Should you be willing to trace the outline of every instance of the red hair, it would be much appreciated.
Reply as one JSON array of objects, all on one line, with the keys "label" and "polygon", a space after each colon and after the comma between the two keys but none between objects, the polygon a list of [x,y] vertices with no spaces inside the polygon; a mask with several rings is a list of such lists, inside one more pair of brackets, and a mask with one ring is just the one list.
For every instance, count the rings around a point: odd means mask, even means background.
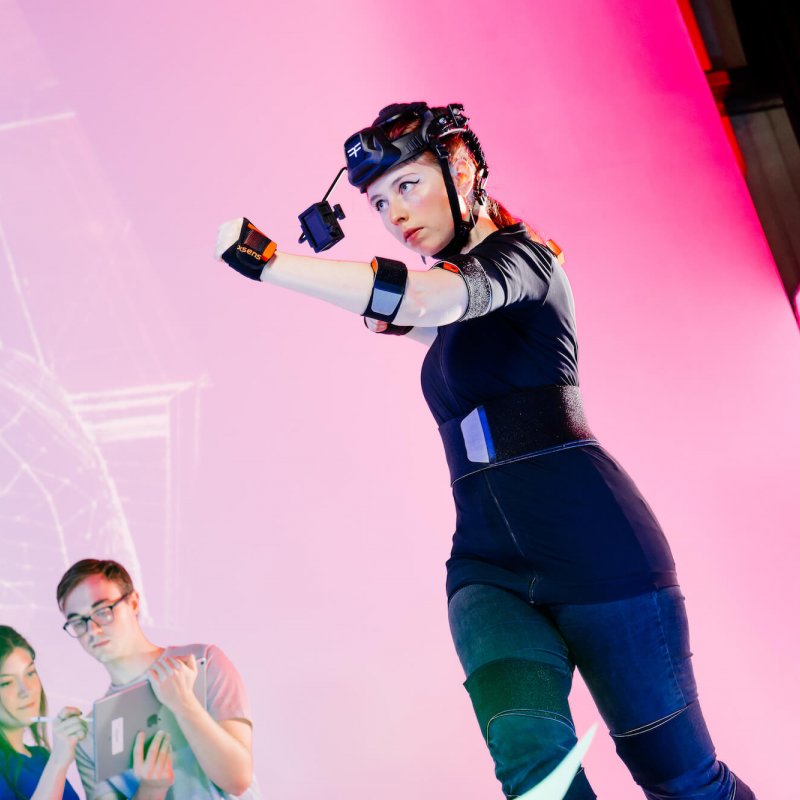
[{"label": "red hair", "polygon": [[[489,217],[498,228],[502,228],[522,222],[533,239],[542,243],[542,239],[527,223],[512,215],[502,203],[493,197],[486,195],[485,206]],[[464,159],[472,164],[477,174],[478,168],[478,163],[471,149],[464,139],[460,134],[454,134],[443,139],[447,150],[449,163],[454,165],[459,159]],[[417,116],[404,115],[383,129],[389,140],[394,140],[421,127],[421,121]],[[425,151],[418,159],[428,158],[438,164],[435,157],[431,151]],[[442,114],[448,110],[444,107],[434,107],[430,109],[435,114]]]}]

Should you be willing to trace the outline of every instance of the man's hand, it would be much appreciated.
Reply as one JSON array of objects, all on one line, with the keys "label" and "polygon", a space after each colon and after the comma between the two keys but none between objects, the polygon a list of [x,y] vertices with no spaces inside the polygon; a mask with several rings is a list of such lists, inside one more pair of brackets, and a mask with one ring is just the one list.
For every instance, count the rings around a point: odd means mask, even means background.
[{"label": "man's hand", "polygon": [[87,732],[87,723],[81,719],[81,710],[74,707],[66,707],[61,709],[57,718],[53,723],[53,743],[51,757],[58,765],[66,767],[75,759],[75,750],[77,743],[85,737]]},{"label": "man's hand", "polygon": [[178,716],[187,711],[196,710],[200,705],[194,693],[193,688],[198,673],[198,669],[194,654],[184,658],[162,658],[156,661],[147,673],[147,678],[157,699],[174,714]]},{"label": "man's hand", "polygon": [[151,741],[146,756],[144,754],[144,745],[145,737],[144,732],[140,731],[135,738],[133,752],[133,772],[140,782],[135,797],[139,800],[163,800],[174,781],[174,777],[172,761],[172,749],[169,735],[163,731],[158,730]]}]

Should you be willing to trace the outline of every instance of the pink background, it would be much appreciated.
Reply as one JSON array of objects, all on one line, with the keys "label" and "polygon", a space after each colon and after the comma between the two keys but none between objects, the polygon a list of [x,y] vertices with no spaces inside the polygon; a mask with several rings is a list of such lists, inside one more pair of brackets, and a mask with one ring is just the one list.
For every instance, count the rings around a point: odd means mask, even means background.
[{"label": "pink background", "polygon": [[[701,698],[719,753],[763,798],[789,799],[800,712],[794,676],[800,653],[795,616],[800,381],[798,328],[674,1],[556,0],[453,4],[434,0],[222,4],[0,0],[0,465],[1,617],[31,636],[52,702],[89,703],[106,688],[105,673],[61,633],[52,593],[63,568],[80,557],[111,554],[129,564],[146,594],[151,635],[158,642],[214,641],[237,663],[252,694],[257,774],[269,798],[487,798],[500,796],[448,636],[443,580],[454,518],[438,436],[418,389],[419,344],[368,335],[359,319],[311,300],[244,281],[211,259],[216,225],[245,213],[288,250],[299,253],[297,213],[321,197],[342,161],[341,142],[390,101],[463,101],[490,160],[490,192],[564,248],[578,308],[583,386],[593,429],[634,476],[668,532],[687,597]],[[337,258],[404,257],[355,191],[343,184],[333,196],[349,214]],[[585,763],[599,796],[624,800],[641,796],[601,733]],[[574,709],[579,732],[599,717],[582,685],[575,686]]]}]

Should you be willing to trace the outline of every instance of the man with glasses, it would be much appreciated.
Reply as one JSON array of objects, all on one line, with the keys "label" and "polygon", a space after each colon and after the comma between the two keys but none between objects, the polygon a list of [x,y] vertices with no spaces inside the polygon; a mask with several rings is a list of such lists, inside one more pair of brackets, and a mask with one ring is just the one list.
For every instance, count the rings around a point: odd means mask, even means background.
[{"label": "man with glasses", "polygon": [[[93,730],[79,746],[75,758],[88,800],[116,800],[121,797],[148,800],[237,797],[258,800],[252,770],[252,733],[248,698],[239,674],[221,650],[213,645],[159,646],[150,642],[138,622],[139,596],[126,569],[116,561],[85,559],[69,568],[57,586],[57,601],[66,618],[64,630],[79,642],[82,648],[105,667],[111,680],[107,696],[147,678],[158,700],[165,707],[163,725],[145,752],[143,733],[136,737],[132,769],[100,784],[95,781]],[[206,708],[196,698],[193,689],[200,657],[206,660]]]}]

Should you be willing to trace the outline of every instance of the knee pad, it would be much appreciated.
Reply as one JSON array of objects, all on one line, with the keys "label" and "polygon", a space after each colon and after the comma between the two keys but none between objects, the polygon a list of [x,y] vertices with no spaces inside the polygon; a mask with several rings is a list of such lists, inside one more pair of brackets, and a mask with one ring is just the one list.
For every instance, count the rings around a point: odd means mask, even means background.
[{"label": "knee pad", "polygon": [[487,741],[490,726],[500,715],[515,711],[535,711],[562,721],[574,730],[567,699],[572,683],[571,674],[547,664],[518,658],[507,658],[490,662],[480,667],[469,676],[464,685],[469,694],[484,737]]},{"label": "knee pad", "polygon": [[[646,791],[660,797],[682,797],[713,785],[729,785],[732,789],[737,782],[725,765],[717,760],[713,744],[699,705],[696,701],[678,711],[641,728],[620,734],[611,734],[618,754],[625,763],[637,783]],[[753,795],[745,785],[741,783],[741,791],[731,796],[737,800],[746,800]]]},{"label": "knee pad", "polygon": [[[492,661],[475,670],[464,684],[469,694],[485,740],[495,763],[495,772],[507,797],[515,797],[539,783],[555,768],[577,741],[567,699],[572,683],[571,673],[543,663],[515,658]],[[566,797],[570,800],[588,800],[595,797],[582,770],[576,776]]]}]

